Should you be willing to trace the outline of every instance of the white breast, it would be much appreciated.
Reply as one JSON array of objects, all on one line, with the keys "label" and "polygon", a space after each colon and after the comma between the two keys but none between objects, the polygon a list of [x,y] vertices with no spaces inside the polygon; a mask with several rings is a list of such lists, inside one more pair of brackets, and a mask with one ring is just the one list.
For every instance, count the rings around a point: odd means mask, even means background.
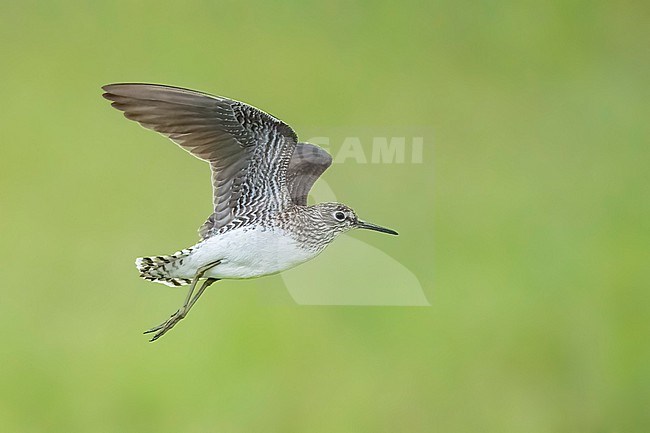
[{"label": "white breast", "polygon": [[296,266],[316,256],[319,252],[303,248],[283,230],[276,228],[261,228],[239,228],[211,238],[197,245],[183,265],[177,269],[180,277],[192,278],[199,267],[217,260],[221,260],[220,264],[205,273],[205,277],[235,279],[252,278],[277,273]]}]

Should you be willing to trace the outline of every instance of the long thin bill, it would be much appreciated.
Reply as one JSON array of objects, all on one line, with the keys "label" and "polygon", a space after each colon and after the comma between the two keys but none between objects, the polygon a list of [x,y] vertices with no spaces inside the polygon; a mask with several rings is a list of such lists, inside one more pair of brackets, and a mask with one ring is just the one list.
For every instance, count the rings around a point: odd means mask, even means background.
[{"label": "long thin bill", "polygon": [[363,221],[359,221],[357,228],[372,230],[376,231],[393,235],[397,235],[399,234],[395,231],[378,225]]}]

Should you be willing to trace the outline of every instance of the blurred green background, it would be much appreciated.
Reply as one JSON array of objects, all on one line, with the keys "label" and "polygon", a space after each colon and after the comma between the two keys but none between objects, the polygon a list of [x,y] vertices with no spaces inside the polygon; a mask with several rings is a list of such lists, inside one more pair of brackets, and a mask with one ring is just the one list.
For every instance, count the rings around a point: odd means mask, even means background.
[{"label": "blurred green background", "polygon": [[[0,9],[0,126],[0,287],[0,431],[7,432],[569,432],[629,432],[650,430],[650,302],[648,270],[650,235],[648,188],[650,69],[647,2],[557,1],[436,2],[172,2],[2,2]],[[199,303],[188,319],[154,345],[139,333],[175,311],[186,293],[138,279],[132,260],[139,255],[170,253],[197,241],[195,230],[210,212],[208,168],[159,136],[125,120],[100,97],[100,85],[121,81],[144,81],[186,86],[251,102],[297,127],[395,127],[426,126],[435,129],[435,140],[426,142],[423,164],[337,164],[324,177],[339,198],[372,220],[400,230],[400,238],[362,233],[351,234],[394,257],[418,276],[432,307],[326,307],[294,305],[280,277],[218,283]],[[353,278],[374,270],[370,261]],[[328,280],[313,282],[327,290]]]}]

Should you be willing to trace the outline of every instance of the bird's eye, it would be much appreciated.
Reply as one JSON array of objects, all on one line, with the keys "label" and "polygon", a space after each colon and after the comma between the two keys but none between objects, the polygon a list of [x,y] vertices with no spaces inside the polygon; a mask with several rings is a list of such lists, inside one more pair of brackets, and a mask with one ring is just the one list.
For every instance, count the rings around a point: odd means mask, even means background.
[{"label": "bird's eye", "polygon": [[339,221],[344,221],[345,219],[345,214],[343,212],[339,211],[338,211],[334,213],[334,217]]}]

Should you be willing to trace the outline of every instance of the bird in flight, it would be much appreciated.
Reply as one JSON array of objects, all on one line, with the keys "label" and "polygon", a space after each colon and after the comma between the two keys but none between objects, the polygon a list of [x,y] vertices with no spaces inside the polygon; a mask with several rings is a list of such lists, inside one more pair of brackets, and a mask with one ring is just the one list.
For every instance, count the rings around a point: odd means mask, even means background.
[{"label": "bird in flight", "polygon": [[349,206],[332,202],[307,206],[307,196],[314,182],[331,164],[332,158],[324,149],[312,144],[300,142],[292,128],[282,121],[250,105],[226,98],[182,88],[161,85],[123,83],[103,86],[103,97],[111,101],[113,107],[123,112],[125,117],[167,137],[194,156],[209,163],[212,171],[213,212],[199,229],[200,242],[173,254],[138,258],[135,264],[142,278],[172,286],[190,285],[184,304],[168,320],[144,332],[154,334],[150,341],[155,341],[183,319],[208,286],[221,279],[247,279],[273,274],[292,268],[315,257],[341,233],[359,228],[397,235],[396,231],[361,220]]}]

